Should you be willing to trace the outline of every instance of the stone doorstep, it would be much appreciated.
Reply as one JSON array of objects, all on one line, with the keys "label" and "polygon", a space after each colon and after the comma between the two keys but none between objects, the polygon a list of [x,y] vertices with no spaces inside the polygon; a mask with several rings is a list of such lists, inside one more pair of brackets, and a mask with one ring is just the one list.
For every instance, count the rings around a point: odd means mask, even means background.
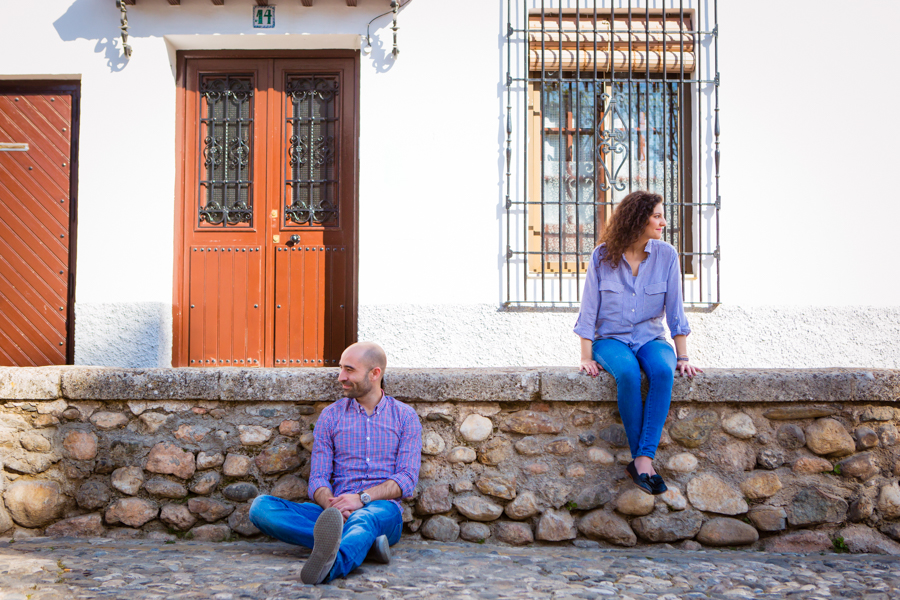
[{"label": "stone doorstep", "polygon": [[[242,402],[287,401],[319,401],[339,396],[334,381],[336,368],[257,369],[209,368],[130,369],[99,367],[68,366],[61,367],[20,368],[0,367],[0,401],[65,399],[75,401],[110,400],[212,400]],[[595,379],[579,374],[575,368],[388,369],[386,386],[397,399],[412,402],[550,402],[615,401],[615,387],[611,376],[605,373]],[[900,398],[900,370],[833,369],[710,369],[694,379],[676,378],[672,402],[736,403],[758,402],[897,402]]]}]

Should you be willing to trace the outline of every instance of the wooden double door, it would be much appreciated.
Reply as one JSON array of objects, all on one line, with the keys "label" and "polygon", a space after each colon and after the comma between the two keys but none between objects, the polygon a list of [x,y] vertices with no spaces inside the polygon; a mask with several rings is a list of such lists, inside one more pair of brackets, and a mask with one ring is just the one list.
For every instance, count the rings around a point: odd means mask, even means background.
[{"label": "wooden double door", "polygon": [[182,163],[181,237],[176,259],[175,344],[172,362],[177,366],[212,367],[303,367],[336,365],[344,348],[356,338],[357,140],[357,60],[353,56],[288,58],[206,58],[181,56],[181,129]]}]

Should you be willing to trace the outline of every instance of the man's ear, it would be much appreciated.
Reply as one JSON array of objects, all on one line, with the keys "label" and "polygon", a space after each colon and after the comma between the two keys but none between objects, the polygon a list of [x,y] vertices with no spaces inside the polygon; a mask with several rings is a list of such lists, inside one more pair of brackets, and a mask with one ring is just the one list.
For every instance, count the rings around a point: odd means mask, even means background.
[{"label": "man's ear", "polygon": [[381,368],[376,366],[371,369],[370,373],[372,373],[374,378],[373,381],[378,380],[381,376],[383,372]]}]

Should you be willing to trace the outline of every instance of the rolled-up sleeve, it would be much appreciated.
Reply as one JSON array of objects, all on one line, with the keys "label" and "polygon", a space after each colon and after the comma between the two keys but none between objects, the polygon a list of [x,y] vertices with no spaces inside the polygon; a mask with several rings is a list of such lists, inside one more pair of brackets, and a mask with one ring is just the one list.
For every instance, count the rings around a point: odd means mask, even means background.
[{"label": "rolled-up sleeve", "polygon": [[334,411],[326,409],[320,416],[315,425],[314,432],[314,440],[311,461],[312,461],[308,486],[310,499],[314,497],[315,491],[322,487],[326,488],[333,493],[331,482],[333,470],[334,445],[333,447]]},{"label": "rolled-up sleeve", "polygon": [[422,428],[417,414],[409,409],[402,420],[402,425],[400,435],[400,441],[397,452],[395,472],[389,478],[397,483],[401,490],[403,499],[413,497],[418,481],[419,470],[421,465],[422,435]]},{"label": "rolled-up sleeve", "polygon": [[668,270],[665,306],[665,310],[668,327],[673,338],[678,335],[689,335],[691,331],[684,309],[683,300],[681,276],[677,254],[673,253]]},{"label": "rolled-up sleeve", "polygon": [[599,282],[597,265],[599,248],[591,254],[581,300],[581,306],[574,330],[577,335],[584,339],[593,340],[595,336],[600,305]]}]

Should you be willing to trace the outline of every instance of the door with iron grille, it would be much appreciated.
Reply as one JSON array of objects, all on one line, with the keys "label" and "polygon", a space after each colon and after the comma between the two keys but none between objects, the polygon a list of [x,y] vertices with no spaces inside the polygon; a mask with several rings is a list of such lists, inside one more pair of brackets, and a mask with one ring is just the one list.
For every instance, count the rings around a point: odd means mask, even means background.
[{"label": "door with iron grille", "polygon": [[354,58],[257,58],[236,60],[187,58],[184,70],[184,173],[183,230],[176,307],[174,364],[189,366],[335,366],[344,347],[355,339],[356,139],[356,70]]},{"label": "door with iron grille", "polygon": [[0,366],[37,366],[71,364],[74,356],[73,331],[75,201],[78,116],[80,85],[76,83],[8,83],[0,83],[0,233]]}]

